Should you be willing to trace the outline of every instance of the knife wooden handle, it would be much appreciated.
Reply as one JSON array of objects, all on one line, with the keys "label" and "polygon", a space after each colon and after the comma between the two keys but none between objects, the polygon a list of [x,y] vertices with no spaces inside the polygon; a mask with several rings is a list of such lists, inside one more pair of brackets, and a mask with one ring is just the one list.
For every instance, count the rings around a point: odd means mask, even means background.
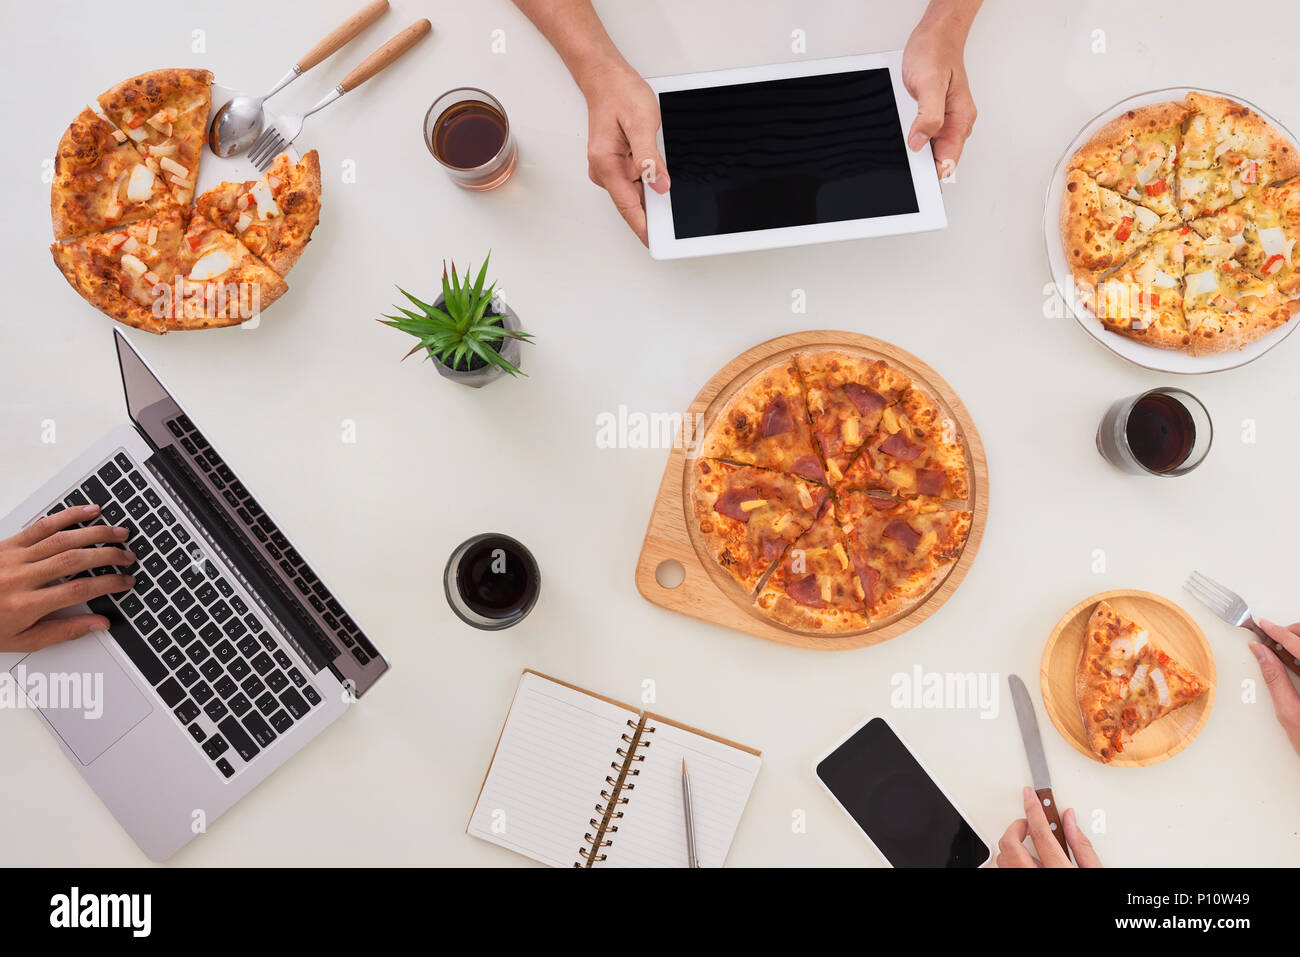
[{"label": "knife wooden handle", "polygon": [[296,65],[300,73],[306,72],[340,49],[344,45],[354,38],[367,26],[389,9],[389,0],[373,0],[338,26],[299,60]]},{"label": "knife wooden handle", "polygon": [[1070,852],[1066,839],[1062,822],[1056,800],[1050,788],[1045,788],[1034,791],[1037,797],[1055,837],[1069,860]]}]

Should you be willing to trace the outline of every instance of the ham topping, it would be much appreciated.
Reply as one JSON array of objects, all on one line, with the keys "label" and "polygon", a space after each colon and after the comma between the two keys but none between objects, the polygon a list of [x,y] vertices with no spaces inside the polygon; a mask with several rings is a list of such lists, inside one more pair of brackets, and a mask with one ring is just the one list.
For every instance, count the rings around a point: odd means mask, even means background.
[{"label": "ham topping", "polygon": [[857,383],[850,382],[845,384],[844,391],[863,416],[867,416],[884,408],[887,403],[886,399],[878,393]]},{"label": "ham topping", "polygon": [[903,461],[911,461],[917,458],[923,451],[922,447],[913,444],[900,432],[894,432],[879,447],[881,452]]},{"label": "ham topping", "polygon": [[883,533],[885,537],[895,540],[910,552],[915,550],[921,539],[921,534],[904,521],[896,520],[885,527]]},{"label": "ham topping", "polygon": [[825,606],[817,579],[817,575],[813,574],[791,583],[787,588],[787,594],[796,601],[808,607],[820,608]]},{"label": "ham topping", "polygon": [[714,510],[719,513],[742,522],[748,522],[752,509],[744,509],[742,503],[748,500],[757,500],[762,498],[762,494],[752,489],[742,488],[731,488],[720,495],[714,505]]},{"label": "ham topping", "polygon": [[826,476],[818,457],[812,454],[808,454],[800,457],[791,464],[791,471],[805,478],[822,483],[826,482]]},{"label": "ham topping", "polygon": [[770,401],[762,416],[761,428],[763,437],[766,438],[792,431],[794,426],[787,399],[783,396],[778,396]]},{"label": "ham topping", "polygon": [[941,469],[916,469],[916,475],[917,489],[920,494],[933,496],[938,495],[943,491],[947,479],[946,472]]}]

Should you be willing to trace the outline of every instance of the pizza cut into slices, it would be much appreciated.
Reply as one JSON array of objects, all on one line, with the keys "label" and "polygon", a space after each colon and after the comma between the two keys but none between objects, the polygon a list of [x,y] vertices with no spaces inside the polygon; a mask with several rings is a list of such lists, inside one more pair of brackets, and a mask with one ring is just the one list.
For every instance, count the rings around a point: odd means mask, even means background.
[{"label": "pizza cut into slices", "polygon": [[955,423],[940,408],[933,398],[920,388],[912,386],[901,397],[898,404],[883,409],[878,429],[846,474],[841,487],[883,491],[902,498],[922,497],[939,501],[967,499],[970,493],[965,451],[958,440]]},{"label": "pizza cut into slices", "polygon": [[1073,156],[1069,166],[1083,170],[1099,184],[1165,217],[1176,213],[1176,163],[1182,137],[1182,126],[1190,113],[1187,105],[1176,102],[1161,102],[1128,110],[1102,127]]},{"label": "pizza cut into slices", "polygon": [[1076,168],[1067,173],[1062,203],[1061,224],[1062,238],[1069,266],[1077,281],[1093,288],[1101,275],[1126,260],[1160,230],[1177,224],[1177,216],[1163,217],[1151,209],[1136,203],[1117,192],[1101,185],[1084,171]]},{"label": "pizza cut into slices", "polygon": [[124,81],[101,95],[97,100],[105,113],[136,146],[151,169],[163,179],[178,203],[188,206],[192,199],[205,138],[210,102],[211,73],[206,70],[172,68],[151,71]]},{"label": "pizza cut into slices", "polygon": [[828,481],[833,485],[840,482],[860,447],[877,429],[883,409],[896,403],[911,383],[909,377],[881,360],[834,351],[796,355],[795,360],[806,391],[808,410],[812,417],[814,438],[822,457]]},{"label": "pizza cut into slices", "polygon": [[1148,243],[1119,267],[1105,275],[1097,286],[1090,307],[1101,322],[1112,331],[1159,348],[1182,349],[1190,345],[1191,339],[1183,309],[1182,287],[1190,227],[1182,226],[1158,232]]},{"label": "pizza cut into slices", "polygon": [[790,472],[819,483],[825,483],[826,477],[819,457],[814,448],[802,386],[794,362],[790,361],[766,370],[746,383],[731,399],[717,417],[699,451],[704,456],[752,466]]},{"label": "pizza cut into slices", "polygon": [[214,225],[201,214],[194,211],[179,247],[177,277],[169,294],[167,306],[167,325],[169,330],[190,330],[239,324],[257,315],[288,289],[282,278],[248,250],[237,238]]},{"label": "pizza cut into slices", "polygon": [[312,149],[295,165],[286,153],[280,154],[262,178],[241,183],[224,182],[198,197],[195,204],[199,212],[215,224],[238,236],[245,246],[283,277],[289,272],[306,246],[319,219],[321,203],[321,182],[318,152]]},{"label": "pizza cut into slices", "polygon": [[814,523],[829,492],[824,487],[789,474],[733,464],[707,458],[697,460],[694,470],[693,509],[697,527],[710,554],[743,588],[752,593],[762,578],[789,546]]},{"label": "pizza cut into slices", "polygon": [[1180,210],[1184,219],[1190,220],[1210,214],[1265,186],[1300,174],[1300,158],[1291,144],[1274,126],[1248,107],[1226,98],[1191,91],[1187,97],[1187,105],[1194,113],[1187,122],[1182,153],[1178,161]]},{"label": "pizza cut into slices", "polygon": [[108,315],[128,325],[156,334],[166,333],[166,298],[178,268],[182,238],[185,231],[184,210],[174,205],[162,212],[117,230],[52,244],[51,251],[57,266],[71,285],[90,303]]},{"label": "pizza cut into slices", "polygon": [[1088,745],[1103,763],[1110,763],[1139,732],[1166,715],[1194,701],[1209,689],[1205,681],[1159,648],[1145,628],[1119,614],[1106,601],[1100,601],[1089,619],[1076,675],[1076,692]]},{"label": "pizza cut into slices", "polygon": [[820,518],[786,550],[757,596],[755,604],[763,614],[787,626],[806,632],[841,633],[865,629],[870,622],[865,609],[865,591],[852,561],[832,503],[828,500],[823,504]]},{"label": "pizza cut into slices", "polygon": [[1281,293],[1271,281],[1259,278],[1234,258],[1235,246],[1230,240],[1203,240],[1193,231],[1187,238],[1184,272],[1184,312],[1191,338],[1190,350],[1193,355],[1203,355],[1242,347],[1270,331],[1283,325],[1300,309],[1300,301]]},{"label": "pizza cut into slices", "polygon": [[838,516],[848,541],[850,556],[863,586],[868,612],[873,620],[889,618],[904,612],[929,594],[946,576],[960,556],[971,530],[972,513],[918,500],[906,500],[891,504],[879,493],[850,491],[838,495]]},{"label": "pizza cut into slices", "polygon": [[51,212],[56,240],[61,240],[121,226],[152,215],[174,202],[171,195],[155,172],[146,165],[141,155],[127,140],[125,134],[87,107],[70,125],[61,138],[55,160],[53,183],[51,189]]},{"label": "pizza cut into slices", "polygon": [[1300,235],[1300,179],[1294,179],[1282,185],[1264,188],[1217,212],[1194,221],[1191,226],[1208,241],[1226,241],[1232,244],[1234,257],[1258,277],[1272,281],[1284,295],[1300,295],[1300,273],[1295,269],[1294,256],[1296,242]]}]

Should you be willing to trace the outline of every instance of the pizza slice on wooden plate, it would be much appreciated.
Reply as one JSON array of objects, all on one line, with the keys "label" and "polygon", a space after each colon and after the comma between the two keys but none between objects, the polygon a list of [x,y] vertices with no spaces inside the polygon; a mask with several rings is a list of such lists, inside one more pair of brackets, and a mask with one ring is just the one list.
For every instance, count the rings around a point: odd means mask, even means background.
[{"label": "pizza slice on wooden plate", "polygon": [[1119,614],[1105,601],[1098,603],[1088,623],[1076,677],[1076,694],[1089,746],[1105,764],[1111,762],[1139,732],[1174,710],[1193,702],[1209,688],[1204,680],[1162,651],[1143,627]]},{"label": "pizza slice on wooden plate", "polygon": [[1203,240],[1193,231],[1187,238],[1184,272],[1184,311],[1191,339],[1191,354],[1201,355],[1239,348],[1287,322],[1300,308],[1300,301],[1281,293],[1274,283],[1256,276],[1234,258],[1235,245],[1229,240]]},{"label": "pizza slice on wooden plate", "polygon": [[1180,208],[1184,218],[1189,220],[1210,214],[1265,186],[1300,174],[1300,159],[1291,143],[1265,119],[1247,107],[1232,100],[1192,91],[1187,97],[1187,104],[1194,112],[1187,124],[1182,152],[1178,162]]},{"label": "pizza slice on wooden plate", "polygon": [[1208,241],[1226,241],[1233,245],[1233,257],[1259,277],[1274,282],[1279,292],[1289,295],[1300,294],[1300,273],[1295,269],[1294,256],[1296,242],[1300,235],[1300,178],[1279,186],[1264,188],[1218,212],[1194,221],[1191,226]]},{"label": "pizza slice on wooden plate", "polygon": [[171,193],[121,131],[87,107],[65,131],[56,153],[51,199],[51,212],[56,240],[60,240],[100,231],[146,218],[173,204]]},{"label": "pizza slice on wooden plate", "polygon": [[1076,153],[1070,162],[1070,167],[1081,169],[1103,186],[1119,193],[1133,202],[1151,209],[1163,217],[1176,214],[1175,177],[1176,161],[1182,137],[1182,126],[1189,114],[1187,105],[1176,102],[1161,102],[1128,110],[1102,127]]},{"label": "pizza slice on wooden plate", "polygon": [[809,632],[841,633],[867,628],[869,622],[864,603],[865,591],[848,553],[847,545],[831,502],[827,501],[815,523],[786,550],[757,596],[756,605],[766,615],[790,627]]},{"label": "pizza slice on wooden plate", "polygon": [[1148,244],[1101,280],[1089,305],[1099,320],[1114,332],[1159,348],[1182,349],[1190,344],[1191,339],[1183,309],[1183,279],[1190,227],[1182,226],[1158,232]]},{"label": "pizza slice on wooden plate", "polygon": [[188,206],[192,199],[202,152],[209,109],[212,74],[205,70],[169,68],[151,71],[124,81],[101,95],[97,100],[105,113],[136,146],[155,173],[163,177],[178,203]]},{"label": "pizza slice on wooden plate", "polygon": [[216,226],[199,213],[193,212],[179,248],[177,270],[179,277],[170,296],[167,323],[168,330],[190,330],[239,324],[257,315],[287,290],[287,285],[279,275],[248,250],[237,238]]},{"label": "pizza slice on wooden plate", "polygon": [[215,224],[237,235],[246,247],[283,277],[288,273],[306,246],[319,219],[321,200],[321,183],[318,153],[313,149],[294,165],[286,152],[280,154],[262,178],[241,183],[224,182],[198,197],[195,203],[198,211]]},{"label": "pizza slice on wooden plate", "polygon": [[813,420],[813,436],[820,450],[829,482],[834,485],[840,482],[858,450],[877,428],[884,408],[894,404],[911,383],[909,377],[880,360],[834,351],[824,351],[808,355],[801,354],[794,357],[806,391],[808,408]]},{"label": "pizza slice on wooden plate", "polygon": [[1177,216],[1163,217],[1145,206],[1139,205],[1115,191],[1102,186],[1082,170],[1075,168],[1067,173],[1061,216],[1062,239],[1070,269],[1079,281],[1093,287],[1101,275],[1128,258],[1162,229],[1177,224]]},{"label": "pizza slice on wooden plate", "polygon": [[802,386],[794,361],[768,369],[745,384],[729,401],[717,417],[699,451],[704,456],[752,466],[790,472],[820,483],[826,482],[826,476],[813,444]]},{"label": "pizza slice on wooden plate", "polygon": [[166,332],[166,298],[179,267],[181,242],[185,231],[184,210],[174,205],[162,212],[119,229],[52,245],[51,250],[56,264],[72,286],[92,305],[125,324],[156,334]]},{"label": "pizza slice on wooden plate", "polygon": [[694,469],[693,510],[697,527],[712,557],[751,594],[762,578],[790,545],[814,523],[828,494],[824,487],[792,475],[709,459],[698,459]]},{"label": "pizza slice on wooden plate", "polygon": [[883,409],[878,429],[846,474],[843,488],[879,489],[903,498],[920,496],[935,500],[965,500],[970,494],[965,452],[956,437],[956,425],[923,389],[913,386],[904,393],[896,405]]},{"label": "pizza slice on wooden plate", "polygon": [[838,495],[838,516],[849,543],[850,558],[858,572],[864,591],[869,614],[872,619],[889,618],[907,609],[928,595],[947,574],[960,556],[970,532],[972,520],[971,512],[915,500],[896,502],[890,507],[880,493],[850,491]]}]

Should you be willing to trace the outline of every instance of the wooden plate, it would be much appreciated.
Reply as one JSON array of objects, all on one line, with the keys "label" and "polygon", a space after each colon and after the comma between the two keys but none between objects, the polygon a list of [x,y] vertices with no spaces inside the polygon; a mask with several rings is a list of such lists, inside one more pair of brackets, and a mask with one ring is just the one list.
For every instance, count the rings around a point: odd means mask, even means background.
[{"label": "wooden plate", "polygon": [[1094,595],[1072,608],[1055,627],[1044,650],[1040,673],[1042,694],[1047,713],[1060,734],[1079,752],[1102,764],[1087,742],[1075,689],[1075,676],[1089,618],[1098,602],[1105,600],[1121,615],[1138,622],[1171,657],[1207,680],[1210,689],[1197,700],[1169,714],[1136,735],[1123,752],[1110,761],[1110,766],[1140,767],[1162,762],[1183,750],[1197,736],[1208,719],[1216,692],[1216,669],[1212,651],[1202,630],[1182,608],[1162,596],[1138,590],[1114,590]]},{"label": "wooden plate", "polygon": [[[801,351],[835,349],[887,360],[929,391],[956,425],[967,455],[970,494],[967,507],[972,513],[971,531],[961,556],[925,599],[905,613],[853,633],[826,634],[797,631],[765,618],[754,608],[752,596],[736,583],[710,556],[694,531],[687,474],[695,459],[687,453],[688,442],[680,442],[671,450],[636,567],[636,587],[647,600],[666,609],[792,646],[822,650],[841,650],[875,645],[903,633],[929,617],[957,588],[977,555],[987,517],[988,477],[983,445],[968,411],[948,384],[919,358],[882,340],[851,332],[822,330],[796,333],[769,340],[732,359],[705,385],[687,410],[684,433],[692,422],[700,424],[693,434],[697,440],[704,436],[716,416],[740,387],[758,372]],[[661,584],[656,575],[664,565],[665,582],[669,582],[668,570],[682,569],[677,584]]]}]

